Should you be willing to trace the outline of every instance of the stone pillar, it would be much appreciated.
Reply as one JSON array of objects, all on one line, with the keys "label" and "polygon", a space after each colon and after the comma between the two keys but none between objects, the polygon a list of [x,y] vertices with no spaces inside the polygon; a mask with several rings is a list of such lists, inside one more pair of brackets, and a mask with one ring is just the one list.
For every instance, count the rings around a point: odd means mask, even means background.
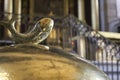
[{"label": "stone pillar", "polygon": [[84,4],[84,0],[78,0],[78,18],[83,21],[85,21],[85,17]]},{"label": "stone pillar", "polygon": [[106,19],[106,16],[107,12],[106,14],[107,10],[105,4],[105,0],[100,0],[100,22],[101,26],[100,24],[101,30],[102,31],[106,31],[106,27],[105,29],[107,21]]},{"label": "stone pillar", "polygon": [[[13,0],[4,0],[4,10],[5,14],[4,15],[5,19],[10,20],[12,18],[13,6]],[[11,37],[11,33],[9,32],[10,31],[5,28],[4,31],[4,39],[7,39]]]},{"label": "stone pillar", "polygon": [[[80,56],[82,57],[86,57],[86,51],[85,40],[84,36],[79,36],[77,40],[77,44],[78,42],[77,47],[79,49],[77,49]],[[84,22],[85,22],[85,17],[84,13],[85,15],[84,8],[84,0],[78,0],[78,16],[79,20],[80,20]]]},{"label": "stone pillar", "polygon": [[64,0],[64,15],[68,15],[69,9],[68,0]]},{"label": "stone pillar", "polygon": [[30,14],[30,19],[31,21],[34,17],[33,18],[34,12],[34,0],[30,0],[30,10],[29,8]]},{"label": "stone pillar", "polygon": [[120,18],[120,0],[116,0],[117,10],[117,17]]},{"label": "stone pillar", "polygon": [[17,17],[15,18],[19,18],[18,19],[15,26],[17,31],[20,32],[21,19],[21,1],[23,0],[14,0],[14,4],[15,2],[14,7],[14,13],[18,15],[14,17]]},{"label": "stone pillar", "polygon": [[91,11],[92,21],[92,28],[95,30],[99,30],[99,4],[98,0],[91,0],[91,7],[92,13]]}]

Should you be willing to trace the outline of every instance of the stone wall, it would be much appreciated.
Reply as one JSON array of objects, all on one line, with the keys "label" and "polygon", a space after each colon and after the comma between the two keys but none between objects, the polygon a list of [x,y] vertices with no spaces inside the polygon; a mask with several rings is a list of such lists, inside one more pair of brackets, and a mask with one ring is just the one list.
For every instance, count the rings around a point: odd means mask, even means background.
[{"label": "stone wall", "polygon": [[106,0],[107,2],[107,14],[108,22],[110,22],[116,19],[117,17],[117,13],[116,0]]}]

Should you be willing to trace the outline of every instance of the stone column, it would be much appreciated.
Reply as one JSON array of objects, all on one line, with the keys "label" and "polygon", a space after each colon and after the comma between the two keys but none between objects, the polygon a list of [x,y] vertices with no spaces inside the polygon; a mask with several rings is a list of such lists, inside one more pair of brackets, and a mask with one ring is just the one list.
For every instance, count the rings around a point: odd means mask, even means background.
[{"label": "stone column", "polygon": [[21,4],[22,0],[14,0],[14,4],[15,2],[14,7],[14,13],[18,15],[14,17],[18,18],[17,23],[16,21],[16,26],[15,26],[17,31],[20,32],[21,19]]},{"label": "stone column", "polygon": [[[13,6],[13,0],[4,0],[4,10],[5,14],[4,15],[5,19],[10,20],[12,18]],[[11,37],[11,33],[5,28],[4,31],[4,39],[7,39]]]},{"label": "stone column", "polygon": [[[78,49],[77,49],[80,56],[82,57],[86,57],[86,50],[85,41],[85,37],[83,36],[79,36],[77,42],[78,43],[77,46]],[[84,0],[78,0],[78,16],[79,20],[80,20],[84,22],[85,22],[85,17],[84,13],[85,15],[84,8]]]},{"label": "stone column", "polygon": [[68,15],[69,10],[68,1],[69,0],[64,0],[64,15]]},{"label": "stone column", "polygon": [[116,0],[116,2],[117,8],[116,6],[117,10],[117,17],[120,18],[120,0]]},{"label": "stone column", "polygon": [[29,8],[30,14],[30,19],[31,21],[34,17],[33,18],[34,12],[34,0],[30,0],[30,10]]},{"label": "stone column", "polygon": [[99,30],[99,4],[98,0],[91,0],[91,7],[92,13],[91,11],[92,21],[92,28],[95,30]]},{"label": "stone column", "polygon": [[84,0],[78,0],[78,18],[83,21],[85,21],[85,17],[84,4]]}]

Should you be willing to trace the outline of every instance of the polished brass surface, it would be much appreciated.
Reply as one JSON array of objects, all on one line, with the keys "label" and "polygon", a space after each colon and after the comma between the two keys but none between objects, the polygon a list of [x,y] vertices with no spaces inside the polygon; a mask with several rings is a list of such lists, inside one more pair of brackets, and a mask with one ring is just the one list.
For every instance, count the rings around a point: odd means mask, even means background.
[{"label": "polished brass surface", "polygon": [[109,80],[109,79],[105,73],[104,73],[96,67],[89,62],[83,59],[78,56],[67,52],[57,48],[53,47],[44,46],[40,45],[27,44],[20,44],[16,45],[3,47],[0,47],[0,80]]}]

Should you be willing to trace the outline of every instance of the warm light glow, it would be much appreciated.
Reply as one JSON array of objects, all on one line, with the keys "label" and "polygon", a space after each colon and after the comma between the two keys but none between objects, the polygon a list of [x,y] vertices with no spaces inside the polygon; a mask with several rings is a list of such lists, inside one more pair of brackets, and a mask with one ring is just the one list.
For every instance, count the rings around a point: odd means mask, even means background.
[{"label": "warm light glow", "polygon": [[51,32],[50,36],[48,37],[51,39],[56,39],[56,30],[54,28]]},{"label": "warm light glow", "polygon": [[0,72],[0,80],[9,80],[8,76],[9,78],[9,76],[6,72],[2,72],[1,74]]},{"label": "warm light glow", "polygon": [[6,72],[1,68],[0,69],[0,80],[9,80],[9,74]]}]

